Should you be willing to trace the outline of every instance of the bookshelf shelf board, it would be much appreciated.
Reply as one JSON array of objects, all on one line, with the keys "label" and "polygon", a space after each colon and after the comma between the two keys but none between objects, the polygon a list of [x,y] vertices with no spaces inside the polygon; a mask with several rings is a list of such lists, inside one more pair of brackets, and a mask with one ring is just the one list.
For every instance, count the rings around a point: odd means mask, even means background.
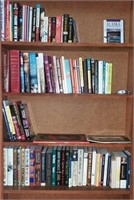
[{"label": "bookshelf shelf board", "polygon": [[119,98],[117,99],[126,98],[133,98],[133,94],[125,95],[124,93],[123,95],[117,94],[65,94],[59,93],[61,94],[51,93],[15,93],[5,92],[7,93],[3,93],[3,97],[24,97],[22,96],[27,97],[45,96],[48,97],[56,97],[58,96],[63,97],[67,96],[65,97],[84,97],[88,98],[86,97],[93,98]]},{"label": "bookshelf shelf board", "polygon": [[33,187],[5,187],[4,192],[6,194],[13,194],[22,193],[23,195],[24,191],[26,193],[30,193],[30,192],[34,193],[38,193],[38,192],[42,193],[46,194],[45,193],[49,195],[50,194],[56,194],[58,190],[58,194],[60,194],[64,193],[64,195],[69,193],[70,194],[78,194],[76,195],[83,193],[83,190],[85,195],[85,193],[100,194],[107,194],[111,195],[111,191],[113,195],[114,194],[130,194],[130,190],[128,189],[112,189],[108,187],[91,187],[87,186],[81,187],[75,187],[69,188],[64,186],[50,187],[52,186],[47,187],[49,186],[40,187],[35,186]]},{"label": "bookshelf shelf board", "polygon": [[54,51],[54,50],[61,51],[80,51],[93,50],[91,51],[102,50],[113,51],[113,49],[115,49],[119,51],[126,51],[126,50],[134,48],[134,44],[132,43],[111,43],[107,44],[101,43],[65,43],[54,43],[36,42],[2,42],[2,47],[9,50],[10,49],[32,50],[34,49],[37,50],[44,50],[45,47],[45,50],[49,50]]},{"label": "bookshelf shelf board", "polygon": [[[120,148],[118,149],[130,148],[132,147],[131,144],[132,143],[128,144],[119,144],[121,143],[117,144],[111,144],[109,143],[105,144],[91,143],[82,145],[84,144],[50,144],[52,143],[45,144],[42,142],[43,143],[35,144],[37,145],[48,146],[48,147],[51,146],[92,146],[100,148],[104,147],[109,148]],[[28,141],[24,142],[3,142],[3,145],[6,146],[10,145],[15,146],[25,146],[23,147],[27,146],[30,146],[35,145],[34,143],[30,142],[26,142]]]}]

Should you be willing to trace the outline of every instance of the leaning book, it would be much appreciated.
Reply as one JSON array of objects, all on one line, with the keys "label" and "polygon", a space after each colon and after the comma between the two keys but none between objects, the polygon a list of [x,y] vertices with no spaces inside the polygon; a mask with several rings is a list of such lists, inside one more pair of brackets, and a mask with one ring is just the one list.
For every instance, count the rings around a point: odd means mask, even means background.
[{"label": "leaning book", "polygon": [[89,142],[87,140],[85,135],[83,134],[46,134],[40,133],[34,136],[36,137],[33,139],[33,143],[36,144],[42,143],[43,144],[77,144],[75,145],[84,144],[89,144]]},{"label": "leaning book", "polygon": [[125,42],[124,39],[125,41],[124,36],[125,38],[124,33],[124,20],[122,19],[104,19],[103,22],[103,39],[104,43],[123,43]]},{"label": "leaning book", "polygon": [[131,141],[128,137],[120,135],[86,135],[86,138],[88,142],[99,143],[113,143],[117,144],[121,143],[119,144],[124,144],[131,143]]}]

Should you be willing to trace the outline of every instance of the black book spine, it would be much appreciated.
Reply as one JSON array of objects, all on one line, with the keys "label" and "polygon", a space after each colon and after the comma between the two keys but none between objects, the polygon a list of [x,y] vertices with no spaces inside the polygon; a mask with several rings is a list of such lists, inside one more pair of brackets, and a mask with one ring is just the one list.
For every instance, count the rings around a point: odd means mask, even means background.
[{"label": "black book spine", "polygon": [[56,30],[56,17],[51,17],[51,42],[55,42]]},{"label": "black book spine", "polygon": [[68,43],[72,43],[73,41],[73,18],[71,17],[69,17],[68,28]]},{"label": "black book spine", "polygon": [[21,41],[22,41],[22,23],[23,25],[22,18],[22,6],[19,5],[19,9],[18,18],[18,40]]},{"label": "black book spine", "polygon": [[36,8],[33,8],[33,12],[32,17],[33,15],[32,26],[32,30],[31,41],[35,41],[36,39]]},{"label": "black book spine", "polygon": [[56,164],[57,164],[56,175],[56,185],[61,185],[61,148],[63,148],[59,146],[57,149],[56,155],[57,159]]},{"label": "black book spine", "polygon": [[69,18],[69,14],[64,14],[63,17],[63,42],[68,42],[68,24]]},{"label": "black book spine", "polygon": [[84,60],[83,63],[83,71],[84,85],[84,93],[88,93],[88,82],[87,69],[86,60]]}]

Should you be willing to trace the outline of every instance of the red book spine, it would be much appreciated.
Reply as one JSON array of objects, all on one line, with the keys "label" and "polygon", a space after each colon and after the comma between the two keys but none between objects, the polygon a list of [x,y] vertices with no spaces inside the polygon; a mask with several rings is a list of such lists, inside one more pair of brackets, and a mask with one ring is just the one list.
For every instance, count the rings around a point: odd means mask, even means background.
[{"label": "red book spine", "polygon": [[19,50],[10,50],[9,53],[9,65],[10,73],[9,71],[10,75],[10,92],[19,93],[20,91],[20,63],[19,54]]},{"label": "red book spine", "polygon": [[5,8],[6,14],[5,18],[6,16],[5,30],[5,41],[9,41],[10,35],[10,17],[9,16],[10,14],[9,9],[10,11],[9,6],[9,0],[6,0],[5,3]]},{"label": "red book spine", "polygon": [[60,43],[61,41],[61,36],[62,22],[62,16],[56,16],[56,40],[55,38],[56,42],[56,43]]}]

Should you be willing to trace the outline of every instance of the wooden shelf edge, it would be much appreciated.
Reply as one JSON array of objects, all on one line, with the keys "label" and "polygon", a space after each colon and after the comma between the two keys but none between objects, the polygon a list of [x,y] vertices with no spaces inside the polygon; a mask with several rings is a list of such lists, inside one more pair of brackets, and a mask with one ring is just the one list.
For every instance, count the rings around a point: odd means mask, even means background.
[{"label": "wooden shelf edge", "polygon": [[58,194],[64,193],[65,194],[83,194],[83,190],[85,195],[85,193],[100,194],[107,194],[111,195],[111,191],[113,195],[114,194],[130,194],[130,190],[128,189],[112,189],[108,187],[90,187],[86,186],[78,187],[73,187],[69,188],[64,186],[52,187],[53,186],[48,187],[44,186],[40,187],[35,186],[33,187],[5,187],[4,190],[4,194],[20,194],[25,192],[26,193],[36,193],[40,192],[38,193],[42,194],[40,193],[53,194],[51,193],[56,194],[58,190]]},{"label": "wooden shelf edge", "polygon": [[44,144],[43,142],[38,144],[36,144],[32,142],[18,142],[20,141],[14,142],[10,142],[11,141],[7,142],[3,142],[3,146],[10,146],[8,145],[17,146],[25,146],[23,147],[36,145],[49,146],[88,146],[101,147],[99,148],[103,147],[114,148],[112,147],[116,148],[114,147],[125,148],[123,147],[127,148],[125,147],[131,148],[132,146],[132,144],[131,143],[125,144],[119,144],[121,143],[115,144],[108,144],[110,143],[104,144],[97,143],[81,144],[55,144],[57,143],[53,144],[52,143]]},{"label": "wooden shelf edge", "polygon": [[82,49],[99,48],[103,49],[104,48],[108,48],[106,49],[113,48],[120,48],[118,49],[127,48],[134,48],[134,43],[87,43],[89,42],[85,43],[80,42],[76,43],[56,43],[34,42],[16,42],[4,41],[6,42],[1,42],[2,47],[7,48],[13,48],[11,49],[21,48],[25,49],[26,48],[35,48],[37,49],[43,47],[44,49],[44,47],[48,49],[53,47],[54,49],[57,48],[58,48],[58,50],[65,48],[63,49],[71,49],[71,50],[80,48],[80,50]]},{"label": "wooden shelf edge", "polygon": [[33,97],[38,96],[55,97],[60,96],[60,97],[64,96],[63,97],[67,96],[66,97],[68,96],[69,97],[73,96],[71,97],[86,97],[88,96],[90,98],[133,98],[133,94],[122,94],[124,95],[118,94],[66,94],[58,93],[60,94],[54,93],[15,93],[5,92],[7,93],[3,93],[2,95],[3,97],[14,96],[12,97],[17,96],[26,96],[31,97],[29,96]]}]

